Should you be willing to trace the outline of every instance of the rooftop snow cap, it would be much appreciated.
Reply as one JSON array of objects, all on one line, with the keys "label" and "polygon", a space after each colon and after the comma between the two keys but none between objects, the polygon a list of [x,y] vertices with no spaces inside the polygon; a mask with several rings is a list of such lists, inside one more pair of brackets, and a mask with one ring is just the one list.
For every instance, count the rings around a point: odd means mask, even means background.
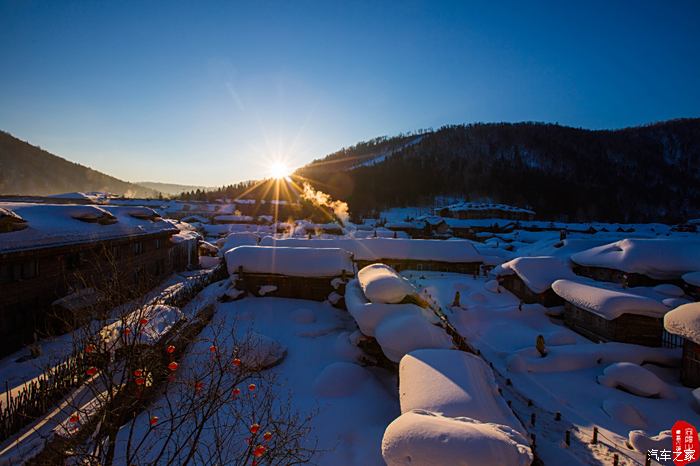
[{"label": "rooftop snow cap", "polygon": [[238,246],[225,253],[225,258],[229,273],[234,274],[240,269],[244,272],[262,274],[275,274],[299,277],[330,277],[339,276],[343,274],[354,275],[354,270],[350,252],[337,248],[327,248],[321,249],[305,248],[250,246]]},{"label": "rooftop snow cap", "polygon": [[571,260],[577,264],[584,266],[606,268],[632,273],[642,274],[654,279],[678,279],[685,273],[700,270],[700,240],[681,239],[626,239],[580,252],[572,255]]},{"label": "rooftop snow cap", "polygon": [[90,205],[86,205],[84,206],[74,206],[69,213],[72,218],[89,223],[98,223],[102,225],[107,225],[116,223],[118,220],[113,214],[99,207]]},{"label": "rooftop snow cap", "polygon": [[664,326],[667,332],[678,335],[699,345],[700,345],[700,302],[695,302],[682,305],[664,315]]},{"label": "rooftop snow cap", "polygon": [[357,277],[364,293],[368,300],[374,303],[400,303],[409,295],[416,294],[415,290],[408,280],[401,276],[392,268],[384,264],[372,264],[359,271]]},{"label": "rooftop snow cap", "polygon": [[154,210],[148,207],[135,207],[126,209],[126,213],[130,216],[137,219],[144,220],[156,221],[161,219],[161,216]]},{"label": "rooftop snow cap", "polygon": [[0,233],[8,232],[17,231],[27,228],[27,222],[21,217],[11,210],[0,207]]},{"label": "rooftop snow cap", "polygon": [[630,293],[601,288],[569,280],[562,279],[554,282],[552,288],[556,294],[573,305],[598,315],[607,320],[613,320],[624,314],[640,315],[661,318],[668,311],[667,307],[657,301],[647,297]]}]

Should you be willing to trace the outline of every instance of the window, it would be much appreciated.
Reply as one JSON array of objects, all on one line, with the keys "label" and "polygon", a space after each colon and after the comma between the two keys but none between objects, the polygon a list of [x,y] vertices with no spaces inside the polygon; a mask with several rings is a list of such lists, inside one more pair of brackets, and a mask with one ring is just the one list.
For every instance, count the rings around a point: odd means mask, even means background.
[{"label": "window", "polygon": [[34,278],[38,276],[38,264],[36,260],[28,260],[23,262],[10,263],[0,264],[0,283],[8,283],[22,280],[26,280]]},{"label": "window", "polygon": [[135,241],[132,245],[132,250],[133,248],[134,255],[139,255],[143,253],[144,251],[143,243],[140,241],[136,242]]}]

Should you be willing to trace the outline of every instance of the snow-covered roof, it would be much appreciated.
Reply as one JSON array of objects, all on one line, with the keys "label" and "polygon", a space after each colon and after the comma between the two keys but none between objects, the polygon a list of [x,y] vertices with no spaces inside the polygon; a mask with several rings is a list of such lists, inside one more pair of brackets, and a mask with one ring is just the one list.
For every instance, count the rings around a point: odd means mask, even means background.
[{"label": "snow-covered roof", "polygon": [[338,248],[271,247],[263,246],[239,246],[224,253],[229,273],[234,275],[241,266],[244,272],[267,274],[276,274],[301,277],[323,277],[340,276],[343,272],[352,275],[354,271],[350,253]]},{"label": "snow-covered roof", "polygon": [[548,290],[551,286],[553,282],[559,279],[575,279],[575,275],[566,262],[557,257],[545,256],[537,257],[520,257],[512,260],[501,265],[504,274],[514,273],[518,275],[529,289],[535,293],[542,293]]},{"label": "snow-covered roof", "polygon": [[424,221],[432,226],[436,226],[440,224],[445,222],[445,218],[444,220],[441,216],[433,215],[425,215],[417,218],[417,220],[422,221]]},{"label": "snow-covered roof", "polygon": [[0,207],[13,212],[27,221],[27,228],[19,231],[0,233],[0,253],[5,253],[32,249],[53,247],[114,239],[127,236],[133,236],[167,232],[178,233],[178,229],[170,222],[162,219],[154,220],[138,218],[133,215],[134,207],[80,205],[61,204],[0,203]]},{"label": "snow-covered roof", "polygon": [[426,349],[412,352],[403,357],[399,366],[399,387],[401,412],[405,413],[415,409],[420,409],[452,417],[468,417],[481,422],[488,422],[508,426],[524,434],[527,433],[499,393],[493,373],[483,360],[477,356],[458,350]]},{"label": "snow-covered roof", "polygon": [[328,247],[341,248],[353,253],[355,259],[364,261],[403,260],[435,261],[440,262],[458,263],[481,262],[481,257],[470,241],[455,241],[382,238],[370,238],[352,239],[348,238],[330,239],[301,239],[297,238],[281,239],[276,239],[272,237],[266,237],[261,241],[262,245],[322,248]]},{"label": "snow-covered roof", "polygon": [[477,211],[494,210],[508,212],[513,212],[535,214],[532,210],[504,204],[471,202],[460,202],[462,203],[453,204],[446,207],[449,211],[457,212],[455,211]]},{"label": "snow-covered roof", "polygon": [[497,218],[471,219],[445,218],[446,224],[451,228],[460,228],[483,227],[487,227],[498,226],[499,228],[503,228],[516,225],[514,220]]},{"label": "snow-covered roof", "polygon": [[97,193],[72,192],[71,192],[67,192],[69,193],[64,193],[49,195],[45,197],[60,199],[70,199],[83,200],[93,202],[95,202],[98,198],[105,197],[104,193],[99,193],[103,195],[96,195]]},{"label": "snow-covered roof", "polygon": [[684,304],[669,312],[664,317],[664,326],[667,332],[678,335],[695,343],[700,345],[700,302],[695,302]]},{"label": "snow-covered roof", "polygon": [[700,271],[696,271],[694,272],[689,272],[683,275],[682,277],[685,282],[693,286],[697,286],[700,287]]},{"label": "snow-covered roof", "polygon": [[426,222],[420,221],[403,221],[399,222],[395,222],[385,223],[385,227],[389,229],[412,229],[421,230],[426,227]]},{"label": "snow-covered roof", "polygon": [[677,238],[679,239],[626,239],[580,252],[572,255],[571,260],[577,264],[584,266],[607,268],[626,272],[643,274],[655,279],[677,279],[685,273],[700,270],[700,240]]},{"label": "snow-covered roof", "polygon": [[569,280],[563,279],[555,281],[552,285],[554,292],[568,302],[580,308],[585,309],[607,320],[613,320],[624,314],[633,314],[661,318],[669,309],[660,302],[647,297],[626,292],[605,289]]},{"label": "snow-covered roof", "polygon": [[253,222],[255,219],[251,216],[239,215],[218,215],[214,217],[214,221],[223,222],[246,223]]}]

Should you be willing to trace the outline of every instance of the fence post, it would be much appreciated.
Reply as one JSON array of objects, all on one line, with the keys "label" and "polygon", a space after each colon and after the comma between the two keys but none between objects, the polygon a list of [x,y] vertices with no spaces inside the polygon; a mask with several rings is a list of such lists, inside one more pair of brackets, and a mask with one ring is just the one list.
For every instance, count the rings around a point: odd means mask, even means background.
[{"label": "fence post", "polygon": [[593,429],[593,437],[591,443],[593,444],[597,444],[598,438],[598,429],[599,428],[595,427]]},{"label": "fence post", "polygon": [[566,431],[565,432],[565,443],[567,447],[570,446],[570,431],[568,430]]},{"label": "fence post", "polygon": [[613,466],[618,466],[619,464],[619,458],[618,454],[614,454],[613,457]]}]

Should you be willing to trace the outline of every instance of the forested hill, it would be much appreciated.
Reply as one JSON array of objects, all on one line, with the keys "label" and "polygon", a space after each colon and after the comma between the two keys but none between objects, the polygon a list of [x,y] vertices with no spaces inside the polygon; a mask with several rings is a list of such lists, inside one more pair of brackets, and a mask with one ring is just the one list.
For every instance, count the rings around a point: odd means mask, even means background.
[{"label": "forested hill", "polygon": [[131,183],[123,181],[84,166],[71,162],[14,137],[6,132],[0,131],[0,194],[45,195],[77,191],[85,192],[102,191],[123,195],[144,196],[157,196],[156,191]]},{"label": "forested hill", "polygon": [[345,149],[301,168],[297,173],[319,182],[317,186],[348,202],[353,213],[365,213],[376,208],[412,205],[431,204],[435,196],[453,196],[473,200],[488,200],[535,208],[539,218],[578,220],[639,221],[677,221],[689,216],[700,215],[700,119],[681,119],[619,130],[589,130],[542,123],[502,123],[447,126],[435,131],[389,138],[380,138]]}]

